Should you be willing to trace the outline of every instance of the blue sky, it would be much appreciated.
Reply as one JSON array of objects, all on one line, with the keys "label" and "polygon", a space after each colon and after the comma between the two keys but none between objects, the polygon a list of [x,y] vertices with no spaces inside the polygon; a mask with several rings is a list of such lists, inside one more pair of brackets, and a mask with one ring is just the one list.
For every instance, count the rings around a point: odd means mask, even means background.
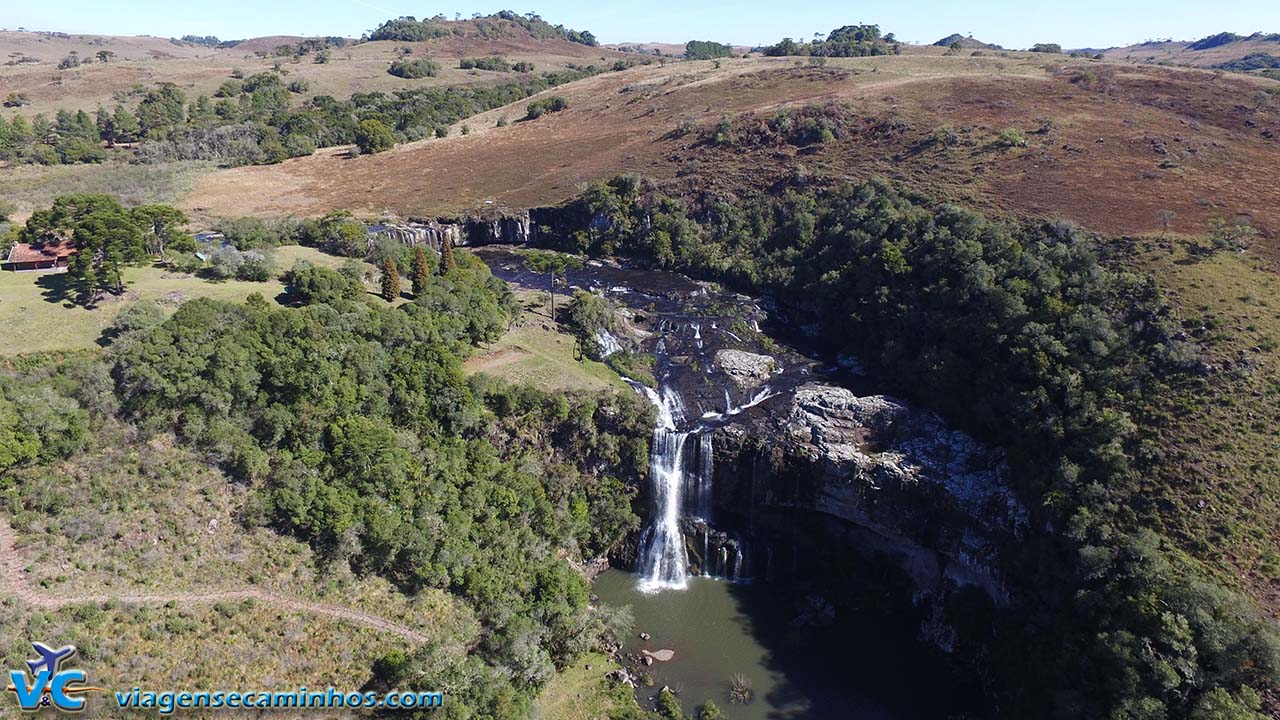
[{"label": "blue sky", "polygon": [[751,45],[771,43],[786,35],[800,40],[845,24],[871,22],[907,41],[932,42],[955,31],[1017,49],[1038,42],[1057,42],[1068,47],[1100,47],[1129,44],[1152,38],[1192,39],[1226,30],[1246,34],[1256,31],[1280,32],[1280,3],[1276,0],[1246,0],[1212,3],[1201,0],[1076,0],[1041,4],[1031,0],[916,0],[870,0],[862,3],[815,0],[802,3],[752,0],[610,2],[606,0],[525,0],[523,5],[463,1],[433,5],[395,0],[221,0],[217,2],[178,2],[159,0],[50,0],[31,2],[13,0],[0,9],[0,27],[110,34],[146,34],[164,36],[211,34],[226,39],[278,34],[357,36],[390,16],[485,13],[507,8],[523,13],[534,9],[548,21],[594,32],[604,42],[637,41],[683,42],[692,38]]}]

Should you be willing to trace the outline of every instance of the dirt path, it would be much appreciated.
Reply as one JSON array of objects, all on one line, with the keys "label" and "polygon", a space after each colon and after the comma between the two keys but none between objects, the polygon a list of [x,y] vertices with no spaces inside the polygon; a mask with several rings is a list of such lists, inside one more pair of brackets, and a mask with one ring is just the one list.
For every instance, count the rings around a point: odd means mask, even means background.
[{"label": "dirt path", "polygon": [[421,632],[382,617],[345,607],[303,600],[259,588],[219,590],[203,593],[108,594],[52,595],[28,587],[16,546],[14,533],[7,520],[0,518],[0,593],[10,592],[27,604],[44,609],[55,609],[71,605],[116,601],[129,604],[164,604],[170,602],[189,604],[207,604],[221,601],[251,599],[288,610],[326,616],[400,636],[415,643],[424,644],[432,639]]}]

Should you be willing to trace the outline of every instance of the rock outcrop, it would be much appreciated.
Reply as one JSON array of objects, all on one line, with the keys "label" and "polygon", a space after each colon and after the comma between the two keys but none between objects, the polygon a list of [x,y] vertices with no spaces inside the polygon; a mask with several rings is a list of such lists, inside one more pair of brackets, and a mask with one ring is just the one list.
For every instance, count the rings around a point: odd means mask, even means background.
[{"label": "rock outcrop", "polygon": [[978,586],[998,601],[1004,595],[995,561],[997,548],[1018,536],[1026,522],[1026,514],[1007,486],[1003,459],[962,433],[949,428],[937,417],[881,395],[861,397],[844,388],[808,383],[756,412],[749,423],[726,426],[715,436],[717,511],[784,509],[812,511],[845,524],[858,547],[894,556],[921,591],[930,592],[949,584]]},{"label": "rock outcrop", "polygon": [[536,228],[528,213],[469,218],[466,222],[467,228],[467,244],[475,245],[494,244],[525,244],[536,240]]},{"label": "rock outcrop", "polygon": [[741,390],[750,390],[758,388],[766,382],[777,365],[775,360],[770,356],[733,349],[720,349],[714,356],[715,369],[725,373]]}]

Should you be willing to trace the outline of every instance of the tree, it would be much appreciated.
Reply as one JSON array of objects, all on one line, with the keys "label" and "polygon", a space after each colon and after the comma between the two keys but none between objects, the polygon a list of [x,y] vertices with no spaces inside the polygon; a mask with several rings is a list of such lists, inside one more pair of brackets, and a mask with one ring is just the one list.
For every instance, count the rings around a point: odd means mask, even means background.
[{"label": "tree", "polygon": [[1162,228],[1162,233],[1166,234],[1177,215],[1172,210],[1166,209],[1161,209],[1156,212],[1156,218],[1157,224]]},{"label": "tree", "polygon": [[453,272],[456,268],[456,261],[454,257],[452,240],[446,237],[442,244],[442,257],[441,262],[442,270],[442,274],[447,275]]},{"label": "tree", "polygon": [[555,307],[555,288],[557,276],[564,276],[568,269],[581,269],[583,265],[581,260],[575,256],[554,252],[535,250],[522,252],[527,267],[533,272],[547,274],[549,278],[550,316],[552,320],[558,324]]},{"label": "tree", "polygon": [[186,98],[176,84],[169,82],[162,82],[155,88],[149,91],[138,106],[138,121],[144,134],[151,135],[168,128],[182,124],[185,118]]},{"label": "tree", "polygon": [[730,56],[733,52],[732,46],[712,41],[689,41],[686,45],[684,57],[691,60],[702,60],[726,57]]},{"label": "tree", "polygon": [[399,271],[393,258],[387,257],[384,263],[381,282],[381,294],[384,300],[391,302],[399,297],[401,288]]},{"label": "tree", "polygon": [[426,58],[395,60],[388,69],[389,74],[402,78],[414,79],[437,76],[442,68],[437,62]]},{"label": "tree", "polygon": [[69,262],[69,274],[81,281],[81,286],[88,297],[98,288],[109,289],[118,294],[124,291],[122,273],[123,267],[127,264],[139,261],[145,256],[141,229],[128,212],[121,209],[109,208],[92,212],[77,224],[74,233],[74,239],[77,250]]},{"label": "tree", "polygon": [[343,300],[354,300],[362,296],[366,290],[359,278],[305,261],[298,261],[282,278],[290,295],[303,305],[326,303],[332,303]]},{"label": "tree", "polygon": [[412,269],[412,289],[415,296],[421,294],[430,280],[430,270],[425,251],[421,245],[415,247]]},{"label": "tree", "polygon": [[114,52],[107,50],[101,50],[96,53],[96,55],[99,61],[103,63],[106,63],[115,58],[117,56]]},{"label": "tree", "polygon": [[121,105],[117,105],[112,114],[112,122],[115,142],[133,142],[137,140],[141,130],[139,122],[136,116]]},{"label": "tree", "polygon": [[143,244],[146,252],[166,260],[166,251],[173,244],[175,249],[184,253],[196,250],[194,240],[179,229],[188,222],[186,216],[180,211],[170,206],[162,205],[148,205],[135,208],[129,211],[143,231]]},{"label": "tree", "polygon": [[391,149],[395,144],[395,137],[390,128],[380,121],[375,119],[368,119],[361,122],[357,128],[355,136],[356,144],[362,154],[374,154]]}]

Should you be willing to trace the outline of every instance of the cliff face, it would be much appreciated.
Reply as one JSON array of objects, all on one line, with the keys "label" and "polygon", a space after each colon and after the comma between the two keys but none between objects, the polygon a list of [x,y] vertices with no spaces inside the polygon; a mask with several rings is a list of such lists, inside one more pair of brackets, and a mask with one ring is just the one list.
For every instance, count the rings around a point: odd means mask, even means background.
[{"label": "cliff face", "polygon": [[881,395],[860,397],[845,389],[808,382],[745,422],[723,427],[714,437],[717,517],[730,517],[756,534],[786,532],[785,524],[804,516],[825,527],[825,535],[841,535],[851,551],[868,551],[889,556],[912,578],[918,592],[933,593],[958,585],[976,585],[998,602],[1005,597],[996,560],[996,548],[1016,539],[1026,522],[1026,513],[1009,491],[1001,458],[962,433],[947,428],[938,418]]},{"label": "cliff face", "polygon": [[530,216],[527,212],[518,214],[505,214],[493,217],[470,217],[465,220],[467,244],[476,245],[495,244],[525,244],[534,241],[536,229],[531,220]]}]

